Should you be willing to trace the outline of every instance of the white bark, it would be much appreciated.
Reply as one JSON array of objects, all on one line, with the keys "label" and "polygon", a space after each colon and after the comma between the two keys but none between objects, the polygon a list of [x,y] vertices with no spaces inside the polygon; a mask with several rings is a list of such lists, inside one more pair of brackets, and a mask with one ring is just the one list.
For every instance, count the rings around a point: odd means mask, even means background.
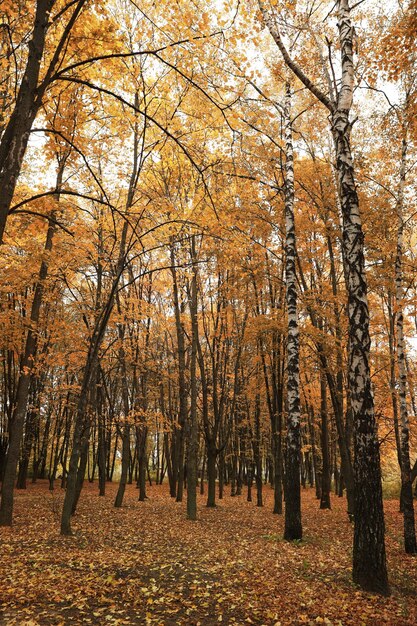
[{"label": "white bark", "polygon": [[262,0],[258,1],[263,18],[286,64],[297,77],[330,112],[332,134],[335,147],[338,186],[343,218],[343,247],[347,281],[349,328],[349,387],[355,434],[355,463],[354,467],[355,497],[355,525],[353,555],[353,580],[364,588],[383,593],[388,592],[384,536],[384,524],[379,450],[370,375],[369,358],[370,352],[369,318],[366,277],[364,266],[364,243],[350,142],[351,124],[349,117],[352,104],[354,83],[353,42],[353,28],[350,18],[349,0],[337,0],[339,37],[341,60],[341,80],[335,103],[307,76],[303,70],[290,56],[284,44],[276,22]]},{"label": "white bark", "polygon": [[291,106],[291,86],[289,81],[286,86],[286,93],[283,120],[285,125],[285,179],[284,183],[285,197],[285,220],[286,238],[285,245],[286,263],[285,268],[287,313],[288,317],[287,336],[287,401],[288,407],[287,430],[286,472],[286,492],[285,525],[284,537],[289,540],[301,539],[302,535],[300,500],[300,462],[301,446],[300,423],[299,368],[299,336],[297,306],[296,251],[296,238],[294,212],[294,175]]},{"label": "white bark", "polygon": [[403,299],[404,297],[402,263],[403,251],[403,235],[404,227],[403,212],[406,169],[407,139],[403,137],[400,170],[400,178],[397,202],[397,218],[398,222],[397,237],[397,245],[395,265],[396,307],[397,355],[397,361],[399,381],[399,401],[401,428],[400,441],[402,495],[402,508],[404,516],[404,542],[406,552],[413,554],[417,552],[417,544],[416,540],[411,475],[411,468],[409,450],[409,421],[407,405],[407,370],[404,331]]}]

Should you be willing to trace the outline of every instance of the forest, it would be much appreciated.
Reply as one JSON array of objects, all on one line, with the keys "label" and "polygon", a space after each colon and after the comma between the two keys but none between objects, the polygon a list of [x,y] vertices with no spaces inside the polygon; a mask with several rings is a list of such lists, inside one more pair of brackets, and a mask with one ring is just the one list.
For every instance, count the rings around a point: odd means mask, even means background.
[{"label": "forest", "polygon": [[417,102],[417,0],[1,0],[0,17],[0,625],[128,624],[175,626],[326,624],[332,626],[416,625],[417,621],[417,548],[414,507],[417,490]]}]

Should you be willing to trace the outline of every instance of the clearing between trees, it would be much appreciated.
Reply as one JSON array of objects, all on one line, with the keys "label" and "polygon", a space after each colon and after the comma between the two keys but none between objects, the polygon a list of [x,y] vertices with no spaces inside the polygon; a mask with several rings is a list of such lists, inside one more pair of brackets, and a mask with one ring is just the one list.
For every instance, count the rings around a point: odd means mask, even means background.
[{"label": "clearing between trees", "polygon": [[127,485],[123,508],[112,507],[118,484],[108,484],[106,497],[98,497],[97,484],[85,484],[73,525],[74,536],[60,537],[59,523],[64,493],[60,488],[50,493],[46,480],[24,490],[17,491],[14,527],[0,529],[1,554],[0,625],[25,625],[110,624],[175,626],[192,625],[211,626],[218,623],[238,625],[255,624],[259,625],[320,624],[343,626],[413,625],[417,623],[417,573],[414,559],[403,551],[402,520],[398,500],[385,500],[384,505],[387,530],[386,543],[392,595],[388,598],[359,591],[351,581],[352,525],[348,522],[345,499],[332,497],[332,510],[319,511],[313,488],[302,491],[304,539],[299,542],[283,542],[284,517],[272,514],[273,490],[265,486],[265,506],[261,508],[246,500],[246,494],[232,498],[228,492],[215,509],[205,508],[205,496],[198,495],[198,521],[186,521],[186,503],[176,503],[170,496],[166,485],[150,487],[146,502],[138,502],[136,487]]}]

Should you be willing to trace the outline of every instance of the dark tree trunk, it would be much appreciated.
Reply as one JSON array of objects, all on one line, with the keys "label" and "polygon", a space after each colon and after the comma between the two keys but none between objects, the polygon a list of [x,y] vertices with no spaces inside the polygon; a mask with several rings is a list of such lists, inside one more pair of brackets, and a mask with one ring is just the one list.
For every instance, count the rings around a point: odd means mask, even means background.
[{"label": "dark tree trunk", "polygon": [[187,490],[187,518],[191,520],[197,520],[197,493],[198,471],[198,434],[197,411],[197,345],[198,338],[197,295],[197,272],[195,248],[195,238],[193,237],[191,243],[191,257],[193,265],[193,272],[189,297],[189,304],[191,320],[192,337],[191,344],[190,375],[190,390],[191,394],[190,405],[189,431],[187,455],[187,475],[188,479]]},{"label": "dark tree trunk", "polygon": [[138,435],[139,439],[138,452],[139,457],[138,459],[139,469],[138,482],[139,492],[138,501],[145,501],[147,497],[146,494],[146,477],[148,461],[146,453],[147,431],[147,427],[143,425],[138,428]]},{"label": "dark tree trunk", "polygon": [[75,487],[75,492],[72,504],[71,515],[75,515],[84,482],[89,458],[90,436],[91,425],[87,417],[85,430],[82,436],[81,445],[81,451],[79,464],[77,472]]},{"label": "dark tree trunk", "polygon": [[[29,466],[30,455],[35,434],[35,424],[37,416],[36,408],[32,407],[29,411],[26,420],[25,434],[19,463],[19,467],[16,485],[16,489],[26,489],[27,485],[27,474]],[[35,392],[35,381],[33,376],[30,385],[32,388],[32,397]]]},{"label": "dark tree trunk", "polygon": [[219,453],[218,466],[219,473],[218,482],[218,496],[219,500],[224,498],[223,497],[224,489],[225,475],[225,471],[224,454],[223,450]]},{"label": "dark tree trunk", "polygon": [[212,442],[207,442],[207,472],[208,488],[207,507],[215,507],[216,505],[215,501],[216,481],[216,467],[217,451],[215,445],[212,444]]},{"label": "dark tree trunk", "polygon": [[204,483],[206,464],[206,451],[204,450],[202,467],[201,469],[200,488],[200,495],[204,495]]},{"label": "dark tree trunk", "polygon": [[321,371],[320,378],[321,400],[321,437],[322,459],[322,475],[321,490],[320,509],[331,509],[330,498],[330,490],[331,486],[330,473],[329,443],[328,430],[327,405],[327,396],[326,381],[324,373]]},{"label": "dark tree trunk", "polygon": [[274,474],[274,505],[273,514],[282,514],[283,510],[283,485],[282,468],[283,464],[282,453],[282,411],[278,411],[276,418],[278,423],[276,430],[273,434]]},{"label": "dark tree trunk", "polygon": [[122,450],[121,473],[119,485],[114,505],[116,508],[120,508],[122,505],[125,490],[130,459],[130,425],[126,419],[123,430],[122,445]]},{"label": "dark tree trunk", "polygon": [[[0,526],[11,526],[12,522],[14,501],[13,494],[17,468],[27,409],[30,382],[34,365],[34,361],[37,351],[37,334],[36,329],[39,322],[45,282],[48,272],[48,264],[46,258],[42,261],[32,303],[30,317],[31,325],[28,330],[26,340],[24,353],[21,360],[20,371],[16,395],[16,402],[10,427],[9,444],[4,468],[0,510]],[[49,253],[52,248],[53,237],[55,232],[55,223],[50,220],[48,228],[45,245],[45,252]],[[64,163],[58,172],[57,187],[61,185]]]},{"label": "dark tree trunk", "polygon": [[44,57],[45,43],[47,31],[50,25],[50,12],[56,0],[37,0],[32,35],[28,45],[28,56],[25,69],[18,92],[14,109],[10,117],[0,142],[0,215],[0,245],[2,241],[5,227],[28,142],[31,128],[37,114],[42,105],[43,96],[50,83],[52,76],[72,29],[83,7],[87,0],[78,0],[74,9],[52,54],[51,62],[41,82],[39,80],[41,64]]},{"label": "dark tree trunk", "polygon": [[178,428],[176,426],[176,450],[177,456],[176,461],[177,479],[177,486],[176,501],[181,502],[183,497],[184,461],[184,433],[188,410],[187,403],[187,392],[185,372],[186,371],[185,350],[185,333],[181,317],[182,308],[180,303],[178,279],[176,268],[176,260],[174,244],[172,242],[170,251],[171,267],[171,271],[173,282],[173,296],[177,342],[178,364],[178,381],[179,403]]},{"label": "dark tree trunk", "polygon": [[249,466],[248,465],[247,488],[247,500],[248,502],[252,502],[252,493],[253,473],[253,467]]}]

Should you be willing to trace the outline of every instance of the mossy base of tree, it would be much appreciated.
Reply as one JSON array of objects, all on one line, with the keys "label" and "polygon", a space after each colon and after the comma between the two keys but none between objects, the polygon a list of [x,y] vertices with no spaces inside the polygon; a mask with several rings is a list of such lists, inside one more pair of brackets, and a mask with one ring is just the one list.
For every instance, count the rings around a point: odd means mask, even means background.
[{"label": "mossy base of tree", "polygon": [[284,540],[290,542],[294,541],[298,541],[302,540],[302,531],[300,532],[293,532],[287,531],[289,532],[284,532]]}]

